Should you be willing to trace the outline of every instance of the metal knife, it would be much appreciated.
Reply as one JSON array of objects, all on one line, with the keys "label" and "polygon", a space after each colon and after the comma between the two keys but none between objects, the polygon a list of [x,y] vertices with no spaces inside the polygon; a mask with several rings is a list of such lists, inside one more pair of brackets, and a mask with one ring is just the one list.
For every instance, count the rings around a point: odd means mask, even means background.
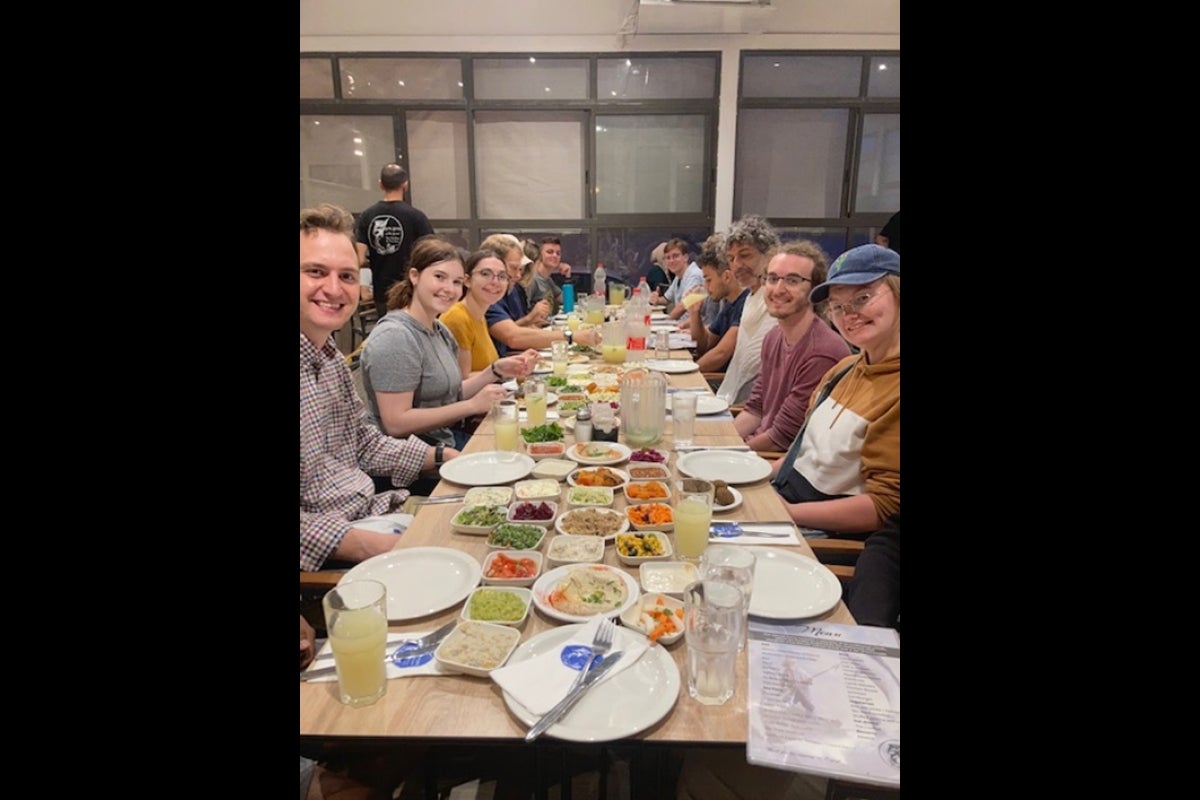
[{"label": "metal knife", "polygon": [[580,685],[570,692],[562,700],[539,719],[526,735],[525,741],[530,742],[534,740],[553,724],[570,711],[590,686],[599,680],[623,655],[623,651],[617,651],[607,656],[601,663],[590,670]]}]

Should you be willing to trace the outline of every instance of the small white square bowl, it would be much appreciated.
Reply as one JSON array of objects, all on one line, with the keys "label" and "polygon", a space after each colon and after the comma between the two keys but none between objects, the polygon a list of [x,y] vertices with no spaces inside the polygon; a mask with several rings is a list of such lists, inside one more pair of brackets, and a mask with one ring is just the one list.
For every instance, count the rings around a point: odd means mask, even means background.
[{"label": "small white square bowl", "polygon": [[[532,585],[541,573],[544,559],[542,553],[536,550],[493,550],[485,557],[482,564],[482,581],[485,585],[527,587]],[[535,566],[532,576],[527,577],[504,578],[500,577],[489,577],[489,571],[493,566],[494,562],[501,557],[517,561],[528,558],[534,562]]]},{"label": "small white square bowl", "polygon": [[[528,616],[530,606],[532,602],[532,591],[528,588],[512,586],[482,586],[473,590],[464,603],[460,616],[465,621],[485,622],[519,628],[523,626]],[[475,617],[472,611],[472,602],[488,597],[498,597],[502,595],[510,595],[515,596],[523,606],[520,615],[502,619],[480,619]]]},{"label": "small white square bowl", "polygon": [[510,626],[476,621],[464,621],[441,643],[435,653],[435,658],[445,669],[479,677],[488,677],[492,670],[504,665],[518,644],[521,634],[518,629]]}]

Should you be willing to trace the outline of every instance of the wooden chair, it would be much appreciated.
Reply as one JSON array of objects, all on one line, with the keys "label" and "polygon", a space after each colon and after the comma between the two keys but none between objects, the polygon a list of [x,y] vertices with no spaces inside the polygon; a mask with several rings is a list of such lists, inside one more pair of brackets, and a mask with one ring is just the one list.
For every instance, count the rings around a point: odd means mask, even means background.
[{"label": "wooden chair", "polygon": [[853,578],[856,562],[864,547],[864,541],[852,539],[827,538],[823,539],[806,539],[818,561],[824,565],[839,578],[844,587]]}]

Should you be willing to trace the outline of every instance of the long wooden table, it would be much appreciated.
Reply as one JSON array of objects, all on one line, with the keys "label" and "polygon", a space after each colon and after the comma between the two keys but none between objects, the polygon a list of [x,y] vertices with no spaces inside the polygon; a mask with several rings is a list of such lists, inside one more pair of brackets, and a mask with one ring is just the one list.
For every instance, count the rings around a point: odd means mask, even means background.
[{"label": "long wooden table", "polygon": [[[522,740],[527,728],[508,711],[499,687],[489,679],[466,676],[416,676],[390,680],[384,697],[369,707],[352,708],[339,703],[335,683],[300,683],[300,736],[325,737],[377,737],[434,740],[475,739]],[[687,693],[685,644],[682,639],[667,647],[680,669],[681,689],[675,706],[665,718],[633,738],[659,742],[735,744],[747,741],[747,676],[746,653],[738,656],[738,689],[731,700],[719,707],[696,703]],[[434,546],[465,550],[481,562],[489,551],[484,537],[451,532],[450,519],[463,507],[459,502],[421,506],[410,528],[397,539],[397,547]],[[775,491],[766,480],[737,487],[745,499],[741,507],[713,517],[775,521],[788,519]],[[717,421],[696,417],[695,444],[741,444],[741,440],[729,420]],[[393,631],[428,631],[460,616],[461,602],[449,610],[391,626]],[[534,607],[521,635],[521,643],[562,623],[544,616]],[[463,451],[469,453],[496,449],[489,422],[483,423]],[[709,388],[699,372],[668,375],[668,386],[676,388]],[[854,625],[854,618],[840,600],[836,607],[817,619]],[[629,571],[636,579],[638,570],[622,565],[610,544],[602,562]],[[465,488],[442,480],[432,496],[464,492]],[[812,557],[812,549],[802,540],[800,544],[779,548]],[[668,418],[664,442],[656,447],[671,451],[671,424]],[[673,451],[668,465],[677,478],[676,455]],[[672,358],[690,358],[688,351],[674,351]],[[614,507],[623,509],[625,501],[619,492]],[[541,547],[554,535],[551,529]]]}]

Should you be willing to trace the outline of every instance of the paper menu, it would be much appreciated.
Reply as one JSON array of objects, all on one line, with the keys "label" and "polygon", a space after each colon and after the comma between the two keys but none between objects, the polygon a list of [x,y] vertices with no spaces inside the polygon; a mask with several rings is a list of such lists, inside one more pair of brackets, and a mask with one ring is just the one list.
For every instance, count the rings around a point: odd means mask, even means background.
[{"label": "paper menu", "polygon": [[749,684],[747,758],[750,763],[889,787],[900,786],[900,698],[899,635],[893,629],[825,623],[777,623],[751,619],[749,631]]}]

